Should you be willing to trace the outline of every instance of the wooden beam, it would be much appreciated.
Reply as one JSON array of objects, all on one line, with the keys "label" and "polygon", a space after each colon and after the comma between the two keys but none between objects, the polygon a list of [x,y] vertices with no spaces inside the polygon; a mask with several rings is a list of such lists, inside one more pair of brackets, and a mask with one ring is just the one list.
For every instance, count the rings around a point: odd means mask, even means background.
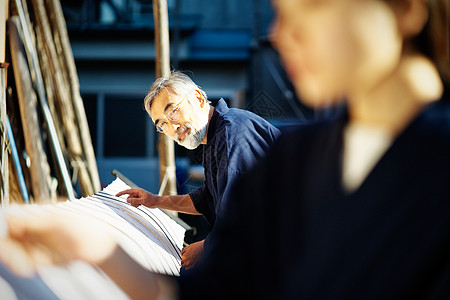
[{"label": "wooden beam", "polygon": [[31,162],[30,167],[31,186],[35,202],[38,203],[43,203],[55,200],[51,187],[51,181],[50,168],[48,164],[48,160],[45,152],[40,130],[40,122],[38,116],[38,105],[32,82],[31,76],[23,46],[20,36],[20,23],[17,15],[8,19],[9,39],[11,51],[12,65],[16,84],[25,143],[25,148]]},{"label": "wooden beam", "polygon": [[100,191],[101,187],[97,164],[85,110],[83,102],[80,93],[80,87],[75,63],[64,17],[61,5],[59,0],[52,0],[50,1],[46,1],[48,14],[49,16],[55,42],[58,52],[58,56],[61,60],[61,65],[65,67],[66,75],[68,79],[69,88],[72,99],[71,98],[82,144],[83,156],[86,161],[93,188],[95,193]]},{"label": "wooden beam", "polygon": [[8,164],[9,160],[7,148],[7,129],[6,100],[6,68],[0,68],[0,165],[0,204],[8,204],[10,199],[9,198],[9,168]]},{"label": "wooden beam", "polygon": [[[44,78],[46,74],[50,79],[50,83],[53,90],[58,110],[58,114],[61,118],[65,140],[66,140],[70,156],[70,161],[74,172],[80,185],[83,196],[91,195],[95,193],[85,161],[80,135],[71,97],[69,79],[67,75],[64,62],[59,59],[59,55],[54,40],[54,33],[46,9],[45,4],[43,0],[32,0],[35,23],[35,29],[41,38],[36,40],[43,50],[40,54],[45,54],[46,60],[40,59],[42,74]],[[53,119],[56,120],[57,115],[53,115]]]},{"label": "wooden beam", "polygon": [[[9,180],[8,169],[8,155],[6,149],[6,86],[6,68],[0,67],[0,164],[1,162],[0,171],[0,203],[5,203],[9,202],[9,193],[8,189],[9,185],[8,178]],[[0,64],[5,62],[6,29],[6,24],[8,8],[8,0],[0,0]]]},{"label": "wooden beam", "polygon": [[[155,36],[156,58],[155,64],[156,66],[156,78],[167,76],[170,74],[170,52],[169,29],[167,4],[166,0],[153,0],[153,11],[155,27]],[[159,137],[158,146],[160,165],[160,178],[161,188],[159,194],[166,195],[176,195],[177,193],[176,182],[174,144],[172,140],[164,134],[160,134]]]},{"label": "wooden beam", "polygon": [[61,147],[60,140],[59,142],[54,122],[50,111],[45,91],[41,69],[39,63],[36,49],[34,46],[30,29],[30,22],[26,20],[28,16],[25,11],[25,3],[20,0],[15,0],[24,39],[24,46],[27,56],[29,67],[33,75],[32,78],[34,87],[41,106],[45,122],[47,126],[50,140],[51,148],[56,158],[59,173],[61,174],[62,183],[69,199],[73,200],[75,197],[74,191]]},{"label": "wooden beam", "polygon": [[[5,61],[5,55],[6,35],[6,23],[8,15],[8,0],[0,0],[0,63],[6,62]],[[5,88],[7,87],[3,87],[1,88]]]}]

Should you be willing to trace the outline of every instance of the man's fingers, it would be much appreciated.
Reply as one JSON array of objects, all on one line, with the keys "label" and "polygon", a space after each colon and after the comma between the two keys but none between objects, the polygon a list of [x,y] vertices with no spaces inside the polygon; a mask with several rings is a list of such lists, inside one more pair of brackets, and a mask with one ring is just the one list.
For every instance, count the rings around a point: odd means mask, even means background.
[{"label": "man's fingers", "polygon": [[132,206],[137,207],[141,205],[142,203],[141,199],[137,198],[127,198],[127,203],[131,204]]},{"label": "man's fingers", "polygon": [[128,189],[117,193],[116,196],[117,197],[119,197],[123,195],[129,195],[129,197],[141,197],[141,189]]},{"label": "man's fingers", "polygon": [[181,264],[181,268],[182,267],[186,269],[188,269],[190,266],[191,265],[189,261],[185,259],[187,258],[184,256],[182,256]]},{"label": "man's fingers", "polygon": [[133,196],[135,196],[133,195],[137,192],[136,191],[135,189],[126,189],[128,190],[124,190],[116,194],[117,197],[121,197],[120,196],[128,194],[128,195]]},{"label": "man's fingers", "polygon": [[193,259],[190,254],[189,251],[190,246],[186,246],[186,247],[182,249],[181,256],[181,266],[186,269],[190,269],[192,266]]},{"label": "man's fingers", "polygon": [[181,263],[181,267],[185,268],[187,270],[191,269],[193,265],[191,261],[188,260],[188,261],[182,259]]}]

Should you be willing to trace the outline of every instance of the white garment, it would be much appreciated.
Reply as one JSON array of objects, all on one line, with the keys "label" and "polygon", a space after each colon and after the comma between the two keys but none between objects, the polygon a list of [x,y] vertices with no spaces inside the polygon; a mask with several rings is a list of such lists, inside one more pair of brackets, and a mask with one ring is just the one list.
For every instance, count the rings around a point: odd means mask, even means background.
[{"label": "white garment", "polygon": [[342,183],[345,190],[350,193],[356,190],[362,183],[391,144],[394,137],[383,127],[369,125],[365,124],[352,123],[347,125],[344,131],[343,171],[342,178]]}]

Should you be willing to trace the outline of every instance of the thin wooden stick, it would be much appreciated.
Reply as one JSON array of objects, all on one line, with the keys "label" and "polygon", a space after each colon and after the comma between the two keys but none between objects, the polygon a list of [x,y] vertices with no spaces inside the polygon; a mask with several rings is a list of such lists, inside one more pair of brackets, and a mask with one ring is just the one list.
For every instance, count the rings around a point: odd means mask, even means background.
[{"label": "thin wooden stick", "polygon": [[[153,0],[153,11],[155,27],[155,36],[156,58],[155,64],[156,66],[156,76],[157,78],[170,75],[170,46],[168,24],[168,17],[167,4],[166,0]],[[159,135],[158,147],[160,163],[160,183],[166,185],[164,186],[161,194],[166,195],[177,195],[174,150],[174,144],[172,140],[164,134]]]},{"label": "thin wooden stick", "polygon": [[32,43],[32,38],[26,20],[24,9],[20,0],[15,1],[18,10],[21,27],[23,31],[24,40],[24,44],[30,69],[32,73],[33,84],[36,90],[38,98],[39,99],[45,120],[48,127],[52,148],[56,156],[59,169],[67,195],[69,199],[75,199],[74,191],[73,188],[65,161],[57,135],[52,116],[49,109],[48,104],[43,85],[42,73],[41,72],[35,48]]},{"label": "thin wooden stick", "polygon": [[61,66],[65,67],[72,101],[81,139],[84,157],[85,157],[90,175],[94,192],[98,192],[101,188],[98,170],[93,146],[83,102],[80,93],[80,87],[77,72],[64,17],[60,2],[59,0],[51,0],[46,2],[56,47],[61,62]]},{"label": "thin wooden stick", "polygon": [[52,200],[50,169],[47,157],[44,150],[41,134],[39,130],[40,126],[37,112],[38,108],[36,97],[32,85],[32,80],[21,41],[19,32],[20,24],[17,16],[12,16],[8,21],[10,47],[11,51],[12,63],[16,84],[25,142],[25,148],[31,162],[30,167],[31,187],[34,197],[36,203],[48,202]]},{"label": "thin wooden stick", "polygon": [[43,0],[32,0],[36,22],[35,26],[43,38],[43,47],[46,52],[48,60],[48,69],[42,69],[43,73],[50,72],[56,99],[58,104],[59,112],[61,116],[64,134],[67,143],[71,161],[79,181],[83,196],[92,195],[94,191],[88,171],[84,162],[82,147],[79,135],[72,104],[67,81],[64,75],[64,71],[61,66],[53,39],[53,35]]},{"label": "thin wooden stick", "polygon": [[10,199],[9,198],[9,172],[8,159],[7,144],[6,127],[7,123],[6,106],[6,68],[0,68],[0,148],[0,161],[1,165],[0,168],[0,204],[8,204]]},{"label": "thin wooden stick", "polygon": [[[0,161],[1,165],[0,174],[0,203],[7,202],[9,199],[7,174],[8,168],[7,164],[8,158],[6,150],[6,135],[5,131],[6,117],[6,70],[2,67],[0,70],[0,126],[0,148]],[[6,29],[6,23],[8,8],[8,0],[0,0],[0,63],[5,62]]]}]

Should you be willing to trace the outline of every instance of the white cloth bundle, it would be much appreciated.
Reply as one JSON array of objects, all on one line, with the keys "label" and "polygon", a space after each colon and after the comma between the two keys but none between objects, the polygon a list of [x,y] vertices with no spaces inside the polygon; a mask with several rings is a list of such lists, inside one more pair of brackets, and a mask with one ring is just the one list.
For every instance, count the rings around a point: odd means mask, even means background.
[{"label": "white cloth bundle", "polygon": [[[37,213],[43,217],[65,211],[93,217],[103,222],[112,228],[119,244],[130,256],[145,268],[157,273],[172,275],[178,276],[181,265],[181,249],[183,244],[185,229],[159,209],[151,209],[141,206],[137,209],[127,203],[124,196],[120,198],[115,196],[119,191],[131,188],[120,179],[116,179],[102,191],[94,195],[79,199],[51,204],[39,205],[37,209],[33,209],[31,213]],[[30,279],[26,279],[15,276],[0,264],[0,299],[129,299],[101,270],[82,262],[73,262],[66,266],[47,267],[40,269],[37,277]],[[20,206],[15,207],[7,206],[0,209],[0,214],[13,214],[26,217],[28,210],[20,210]]]}]

